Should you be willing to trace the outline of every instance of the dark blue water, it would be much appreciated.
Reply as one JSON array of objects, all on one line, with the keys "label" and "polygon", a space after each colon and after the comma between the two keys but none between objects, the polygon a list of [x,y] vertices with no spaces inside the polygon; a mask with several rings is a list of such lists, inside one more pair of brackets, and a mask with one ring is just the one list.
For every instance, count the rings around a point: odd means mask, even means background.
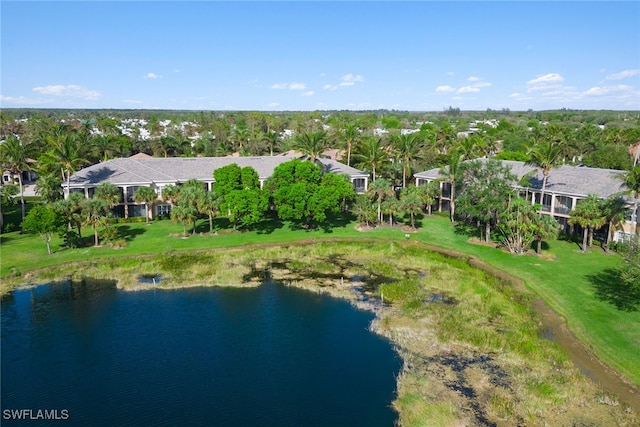
[{"label": "dark blue water", "polygon": [[373,315],[355,309],[343,301],[271,283],[248,289],[199,288],[162,291],[125,292],[117,290],[113,282],[86,281],[42,286],[12,292],[1,300],[1,390],[2,426],[19,425],[18,421],[6,419],[7,409],[45,410],[68,410],[68,421],[37,421],[35,425],[109,425],[320,426],[392,426],[397,418],[390,405],[395,395],[395,382],[401,363],[388,342],[366,330]]}]

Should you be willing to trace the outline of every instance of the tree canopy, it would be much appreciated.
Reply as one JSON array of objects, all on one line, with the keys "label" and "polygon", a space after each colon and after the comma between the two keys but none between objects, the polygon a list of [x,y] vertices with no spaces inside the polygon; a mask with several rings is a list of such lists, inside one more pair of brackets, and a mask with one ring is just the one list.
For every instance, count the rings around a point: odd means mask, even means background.
[{"label": "tree canopy", "polygon": [[329,173],[323,174],[319,167],[312,162],[295,159],[284,163],[275,168],[274,172],[267,185],[271,193],[278,216],[284,220],[304,221],[306,226],[323,222],[329,213],[340,211],[348,201],[354,198],[355,194],[352,186],[345,176]]}]

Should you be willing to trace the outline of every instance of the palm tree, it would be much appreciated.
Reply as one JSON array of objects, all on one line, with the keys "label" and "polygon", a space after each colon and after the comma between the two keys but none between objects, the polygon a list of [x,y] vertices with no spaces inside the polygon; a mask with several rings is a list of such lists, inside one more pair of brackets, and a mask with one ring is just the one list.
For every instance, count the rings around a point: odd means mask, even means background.
[{"label": "palm tree", "polygon": [[456,137],[455,132],[451,125],[448,123],[442,123],[439,127],[436,132],[436,145],[438,149],[441,154],[447,154],[449,149]]},{"label": "palm tree", "polygon": [[122,196],[120,189],[115,185],[109,182],[103,182],[98,185],[95,189],[94,198],[105,201],[109,209],[110,209],[119,204],[121,200]]},{"label": "palm tree", "polygon": [[432,206],[435,202],[437,198],[440,194],[440,186],[438,181],[429,181],[426,185],[422,185],[418,187],[418,193],[420,197],[427,209],[428,214],[431,215],[432,211]]},{"label": "palm tree", "polygon": [[195,234],[196,228],[196,222],[198,218],[199,206],[201,204],[207,193],[204,188],[203,182],[196,179],[188,179],[183,185],[180,192],[180,199],[179,204],[188,207],[193,214],[190,218],[192,220],[193,224],[192,234]]},{"label": "palm tree", "polygon": [[51,137],[48,140],[53,149],[43,155],[47,159],[52,162],[57,162],[61,169],[62,175],[62,180],[66,182],[66,196],[68,197],[70,189],[70,178],[71,174],[77,171],[80,167],[89,161],[82,157],[83,148],[73,134],[67,134],[58,138]]},{"label": "palm tree", "polygon": [[379,179],[372,182],[369,186],[367,192],[371,198],[377,200],[377,215],[378,223],[382,223],[382,214],[381,209],[382,203],[384,199],[395,194],[390,181],[386,179]]},{"label": "palm tree", "polygon": [[464,156],[465,159],[472,159],[476,158],[479,151],[479,141],[477,137],[473,136],[468,137],[463,139],[458,143],[456,148],[459,153]]},{"label": "palm tree", "polygon": [[360,132],[357,126],[353,123],[347,123],[343,130],[342,129],[342,134],[344,138],[344,142],[347,148],[347,165],[350,166],[351,154],[352,149],[357,143],[360,137]]},{"label": "palm tree", "polygon": [[541,253],[541,245],[543,240],[557,237],[559,231],[558,224],[554,217],[550,215],[540,215],[537,220],[534,226],[534,232],[535,238],[537,242],[536,251],[537,255]]},{"label": "palm tree", "polygon": [[569,224],[575,224],[580,225],[583,229],[583,237],[582,252],[586,252],[593,234],[593,230],[600,227],[606,223],[606,217],[603,211],[598,195],[592,194],[578,203],[575,209],[571,211],[571,216],[569,220]]},{"label": "palm tree", "polygon": [[411,227],[415,230],[415,214],[419,214],[422,213],[422,209],[423,203],[415,187],[409,187],[403,189],[401,193],[400,200],[400,204],[401,210],[405,213],[409,213],[411,221]]},{"label": "palm tree", "polygon": [[424,146],[424,141],[419,133],[412,133],[410,134],[393,135],[391,138],[393,148],[402,167],[403,181],[403,188],[406,188],[406,180],[407,176],[411,171],[411,163],[417,160],[421,157]]},{"label": "palm tree", "polygon": [[612,236],[617,228],[618,230],[628,214],[629,209],[627,208],[624,200],[620,197],[611,197],[602,201],[602,207],[608,226],[607,238],[605,242],[604,250],[608,253]]},{"label": "palm tree", "polygon": [[464,156],[455,150],[450,153],[449,159],[449,163],[446,167],[441,169],[440,172],[450,186],[450,221],[454,223],[456,188],[456,182],[461,172]]},{"label": "palm tree", "polygon": [[362,144],[358,146],[357,151],[354,155],[356,162],[356,166],[368,170],[370,169],[372,173],[372,180],[376,182],[377,176],[377,170],[382,167],[389,160],[389,155],[385,150],[385,145],[383,142],[382,138],[369,137]]},{"label": "palm tree", "polygon": [[261,140],[268,145],[270,154],[270,156],[273,156],[274,148],[279,146],[279,145],[281,141],[280,137],[278,133],[272,130],[269,131],[263,134]]},{"label": "palm tree", "polygon": [[393,216],[400,212],[400,205],[398,200],[395,196],[393,197],[389,197],[384,200],[382,204],[382,210],[383,214],[389,215],[389,226],[393,226]]},{"label": "palm tree", "polygon": [[368,227],[370,222],[372,221],[375,214],[372,208],[371,204],[369,200],[365,195],[360,194],[356,196],[355,201],[351,209],[351,211],[356,217],[359,223],[364,223]]},{"label": "palm tree", "polygon": [[293,148],[300,151],[304,154],[310,156],[310,162],[315,163],[317,157],[319,157],[328,147],[327,133],[321,130],[319,131],[309,132],[305,132],[295,135],[293,143]]},{"label": "palm tree", "polygon": [[197,208],[199,212],[208,216],[210,229],[210,234],[213,234],[213,218],[219,214],[221,198],[213,191],[208,191],[210,192],[206,192],[205,196],[198,200]]},{"label": "palm tree", "polygon": [[640,238],[640,227],[638,227],[638,203],[640,200],[640,165],[636,165],[629,171],[625,174],[617,175],[618,179],[622,180],[622,186],[625,187],[628,195],[633,198],[632,218],[634,218],[635,229],[635,233],[638,238]]},{"label": "palm tree", "polygon": [[137,203],[142,203],[145,205],[146,215],[146,224],[149,225],[149,221],[152,207],[154,202],[158,199],[156,191],[152,188],[147,186],[142,186],[137,188],[133,196],[134,201]]},{"label": "palm tree", "polygon": [[176,205],[180,198],[181,187],[174,185],[168,185],[162,188],[162,198],[164,202],[170,203]]},{"label": "palm tree", "polygon": [[561,148],[557,143],[550,140],[546,140],[530,147],[527,153],[530,159],[527,164],[533,165],[542,169],[543,175],[540,204],[544,206],[544,196],[548,177],[552,168],[557,166],[560,162],[562,154]]},{"label": "palm tree", "polygon": [[61,178],[55,173],[51,174],[39,174],[35,186],[35,193],[44,199],[46,202],[51,203],[58,201],[63,197],[62,193]]},{"label": "palm tree", "polygon": [[197,211],[191,206],[185,205],[180,203],[173,206],[171,210],[171,217],[172,221],[178,223],[182,223],[183,227],[183,237],[187,237],[186,224],[193,222],[197,219]]},{"label": "palm tree", "polygon": [[248,128],[234,128],[232,135],[232,143],[233,141],[235,151],[241,153],[244,147],[249,141],[251,137],[251,134]]},{"label": "palm tree", "polygon": [[94,232],[94,246],[98,246],[99,242],[98,231],[98,226],[108,212],[108,204],[103,200],[95,198],[93,199],[83,199],[83,204],[82,209],[84,216],[84,222],[92,227]]},{"label": "palm tree", "polygon": [[[14,136],[9,136],[0,146],[0,158],[2,158],[3,168],[18,176],[21,205],[22,222],[24,222],[26,212],[25,209],[24,190],[22,176],[22,172],[32,169],[31,168],[30,160],[34,153],[33,148],[30,144],[23,144],[19,139]],[[25,232],[22,228],[21,233]]]}]

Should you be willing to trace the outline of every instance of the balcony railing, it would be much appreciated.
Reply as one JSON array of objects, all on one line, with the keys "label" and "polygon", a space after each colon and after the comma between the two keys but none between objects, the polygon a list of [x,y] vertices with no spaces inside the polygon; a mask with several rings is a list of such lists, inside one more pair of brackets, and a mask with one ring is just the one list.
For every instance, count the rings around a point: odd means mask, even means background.
[{"label": "balcony railing", "polygon": [[554,213],[563,215],[567,215],[570,213],[571,209],[567,207],[560,206],[556,206],[554,210]]}]

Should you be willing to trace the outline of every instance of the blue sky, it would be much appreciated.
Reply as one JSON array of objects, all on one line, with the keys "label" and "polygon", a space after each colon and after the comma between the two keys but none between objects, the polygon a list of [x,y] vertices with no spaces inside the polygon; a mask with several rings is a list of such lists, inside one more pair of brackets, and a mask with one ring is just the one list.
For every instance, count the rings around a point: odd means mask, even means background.
[{"label": "blue sky", "polygon": [[594,109],[640,110],[640,2],[448,1],[308,2],[304,1],[252,2],[196,1],[192,2],[58,1],[27,2],[3,0],[0,4],[1,26],[0,108],[146,108],[204,110],[353,110],[392,109],[416,111],[440,111],[451,106],[465,110],[508,109],[515,110]]}]

